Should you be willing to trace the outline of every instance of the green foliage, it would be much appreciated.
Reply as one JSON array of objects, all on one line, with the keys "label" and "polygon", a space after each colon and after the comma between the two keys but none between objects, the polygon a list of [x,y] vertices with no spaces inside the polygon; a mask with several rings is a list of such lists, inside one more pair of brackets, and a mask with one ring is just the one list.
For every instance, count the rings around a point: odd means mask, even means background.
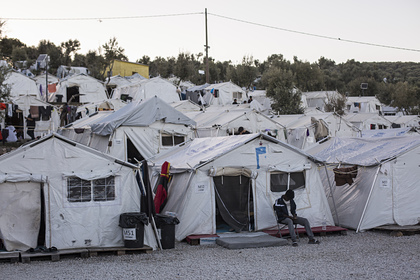
[{"label": "green foliage", "polygon": [[303,108],[301,105],[301,92],[294,87],[294,79],[293,74],[291,70],[286,70],[276,67],[271,67],[262,75],[262,82],[266,87],[266,92],[267,96],[273,99],[272,109],[279,114],[300,114],[304,112]]},{"label": "green foliage", "polygon": [[11,67],[1,66],[0,67],[0,101],[3,102],[8,101],[10,96],[10,86],[6,84],[4,84],[4,82],[11,71],[12,69]]},{"label": "green foliage", "polygon": [[80,42],[77,40],[71,40],[71,39],[66,42],[61,43],[61,47],[63,51],[64,49],[64,61],[63,61],[65,65],[70,66],[71,64],[71,56],[72,54],[76,54],[77,51],[80,50]]}]

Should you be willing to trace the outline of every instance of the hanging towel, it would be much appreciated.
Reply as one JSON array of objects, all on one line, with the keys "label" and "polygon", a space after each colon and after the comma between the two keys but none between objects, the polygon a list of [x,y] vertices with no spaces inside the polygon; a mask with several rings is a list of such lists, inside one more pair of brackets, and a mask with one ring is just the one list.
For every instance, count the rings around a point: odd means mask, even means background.
[{"label": "hanging towel", "polygon": [[30,112],[31,116],[35,119],[38,119],[39,117],[39,110],[38,106],[30,106]]}]

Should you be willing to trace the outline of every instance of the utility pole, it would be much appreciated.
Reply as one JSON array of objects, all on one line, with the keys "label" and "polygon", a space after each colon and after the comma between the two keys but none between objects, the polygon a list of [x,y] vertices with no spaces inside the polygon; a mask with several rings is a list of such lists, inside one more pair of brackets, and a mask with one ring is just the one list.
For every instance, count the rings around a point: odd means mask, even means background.
[{"label": "utility pole", "polygon": [[46,56],[46,68],[45,66],[46,72],[46,87],[45,91],[46,95],[45,93],[46,98],[46,102],[49,102],[48,93],[48,53]]},{"label": "utility pole", "polygon": [[206,83],[209,83],[209,67],[208,54],[208,50],[210,47],[208,45],[208,39],[207,22],[207,8],[205,8],[205,24],[206,42],[205,46],[206,56]]}]

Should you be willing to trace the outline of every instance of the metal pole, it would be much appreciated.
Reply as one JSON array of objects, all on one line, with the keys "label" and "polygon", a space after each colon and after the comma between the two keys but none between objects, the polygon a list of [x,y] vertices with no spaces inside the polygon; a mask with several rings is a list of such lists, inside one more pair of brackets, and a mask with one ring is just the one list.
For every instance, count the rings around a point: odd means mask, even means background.
[{"label": "metal pole", "polygon": [[377,179],[379,171],[380,171],[381,165],[378,165],[378,167],[375,175],[374,180],[371,187],[367,200],[362,213],[358,226],[356,230],[356,232],[357,234],[360,230],[361,224],[363,219],[369,202],[373,191],[373,189]]},{"label": "metal pole", "polygon": [[208,52],[208,47],[209,49],[208,43],[208,39],[207,22],[207,8],[205,8],[205,23],[206,41],[205,49],[206,51],[206,83],[209,83],[209,69]]},{"label": "metal pole", "polygon": [[48,55],[46,55],[46,90],[45,88],[46,96],[46,102],[49,102],[48,93]]},{"label": "metal pole", "polygon": [[332,186],[330,180],[326,165],[324,162],[324,166],[326,174],[326,175],[328,182],[330,190],[330,192],[332,199],[334,210],[336,215],[337,221],[338,226],[341,226],[339,221],[339,217],[336,206],[334,197],[333,192]]}]

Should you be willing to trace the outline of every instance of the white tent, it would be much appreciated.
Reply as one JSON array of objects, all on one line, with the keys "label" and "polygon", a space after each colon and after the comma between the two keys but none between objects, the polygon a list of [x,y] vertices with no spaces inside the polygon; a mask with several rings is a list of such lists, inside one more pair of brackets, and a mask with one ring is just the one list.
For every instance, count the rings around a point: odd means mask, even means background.
[{"label": "white tent", "polygon": [[14,98],[18,97],[22,95],[32,95],[37,98],[41,97],[39,95],[39,90],[36,84],[35,80],[32,79],[20,73],[15,71],[11,71],[7,76],[4,82],[4,84],[9,86],[10,88],[10,98]]},{"label": "white tent", "polygon": [[56,94],[57,97],[60,96],[62,97],[62,102],[72,102],[84,104],[89,103],[101,102],[108,98],[104,84],[100,81],[92,77],[85,74],[75,74],[77,75],[72,75],[60,80],[59,84],[59,88]]},{"label": "white tent", "polygon": [[411,115],[391,116],[386,116],[385,114],[384,118],[385,118],[391,122],[395,128],[395,124],[396,125],[403,128],[404,127],[409,127],[420,128],[420,117],[417,115]]},{"label": "white tent", "polygon": [[284,134],[285,127],[278,123],[277,123],[267,116],[249,108],[242,108],[248,104],[239,105],[230,105],[224,106],[222,111],[220,107],[212,106],[203,111],[184,113],[190,118],[197,122],[197,137],[209,137],[226,136],[236,134],[238,134],[238,128],[242,127],[251,133],[267,133],[279,140],[286,141]]},{"label": "white tent", "polygon": [[322,111],[325,111],[325,105],[330,102],[329,101],[333,99],[337,99],[343,97],[339,92],[335,91],[313,91],[309,92],[302,92],[302,98],[304,101],[305,106],[305,110],[308,108],[317,108]]},{"label": "white tent", "polygon": [[355,137],[360,136],[360,130],[344,118],[333,112],[327,113],[313,113],[294,115],[281,115],[273,116],[272,120],[286,127],[286,135],[288,143],[294,146],[305,150],[316,144],[318,142],[330,137],[335,137],[339,136],[344,137]]},{"label": "white tent", "polygon": [[346,109],[347,113],[374,113],[379,114],[377,113],[382,112],[382,105],[378,99],[374,96],[351,96],[347,97],[346,105]]},{"label": "white tent", "polygon": [[191,234],[215,234],[218,226],[220,217],[216,212],[220,213],[224,221],[237,231],[260,230],[277,226],[272,207],[275,200],[283,194],[288,188],[295,189],[298,215],[308,218],[312,226],[320,226],[325,217],[328,225],[333,225],[333,220],[321,181],[316,163],[309,155],[291,146],[266,135],[258,133],[254,134],[220,137],[197,138],[148,160],[152,187],[156,184],[161,167],[165,161],[169,162],[172,177],[168,189],[168,200],[162,212],[170,211],[176,214],[181,223],[176,226],[176,239],[181,240]]},{"label": "white tent", "polygon": [[127,85],[118,86],[113,90],[112,99],[119,99],[126,100],[139,101],[144,100],[156,96],[169,103],[180,101],[180,97],[178,93],[175,85],[168,81],[160,77],[157,77],[149,79],[144,79],[131,82],[131,84]]},{"label": "white tent", "polygon": [[207,105],[231,105],[235,98],[240,103],[248,100],[246,93],[242,88],[233,83],[234,82],[229,81],[229,82],[220,83],[216,84],[211,84],[204,89],[205,94],[204,96],[204,100]]},{"label": "white tent", "polygon": [[377,113],[350,113],[348,114],[343,116],[345,120],[346,120],[351,123],[356,127],[361,130],[367,130],[384,129],[388,129],[392,127],[392,122]]},{"label": "white tent", "polygon": [[194,137],[195,122],[183,114],[172,107],[161,99],[156,96],[140,102],[131,102],[124,107],[117,111],[109,113],[105,112],[99,112],[93,116],[79,120],[69,126],[62,129],[62,134],[74,140],[82,143],[123,160],[134,162],[133,156],[138,160],[146,159],[160,152],[171,148],[175,145],[179,144]]},{"label": "white tent", "polygon": [[[0,175],[0,236],[8,251],[19,250],[25,250],[37,247],[38,240],[42,240],[46,247],[54,247],[61,249],[96,247],[123,247],[122,229],[118,226],[120,214],[128,212],[140,212],[140,192],[135,173],[138,167],[114,158],[55,134],[51,134],[47,136],[0,157],[1,170]],[[157,248],[152,228],[149,223],[145,228],[145,244],[153,248]]]},{"label": "white tent", "polygon": [[[404,137],[378,138],[338,138],[332,139],[308,151],[310,153],[328,163],[328,177],[324,176],[324,186],[331,184],[332,194],[326,186],[326,193],[334,199],[339,219],[339,225],[362,231],[388,224],[397,224],[401,226],[418,224],[420,215],[420,193],[418,171],[420,164],[420,136],[408,136]],[[351,169],[340,169],[333,172],[338,167]],[[329,200],[331,206],[333,201]]]}]

